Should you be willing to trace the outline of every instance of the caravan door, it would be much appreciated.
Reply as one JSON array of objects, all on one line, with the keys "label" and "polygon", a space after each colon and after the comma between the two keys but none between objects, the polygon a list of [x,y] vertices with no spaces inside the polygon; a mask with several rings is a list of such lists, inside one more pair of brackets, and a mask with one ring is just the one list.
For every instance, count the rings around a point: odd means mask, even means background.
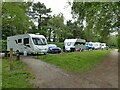
[{"label": "caravan door", "polygon": [[33,53],[32,52],[31,48],[32,48],[30,44],[30,38],[26,37],[28,38],[23,38],[23,43],[24,49],[23,53],[25,51],[29,54]]}]

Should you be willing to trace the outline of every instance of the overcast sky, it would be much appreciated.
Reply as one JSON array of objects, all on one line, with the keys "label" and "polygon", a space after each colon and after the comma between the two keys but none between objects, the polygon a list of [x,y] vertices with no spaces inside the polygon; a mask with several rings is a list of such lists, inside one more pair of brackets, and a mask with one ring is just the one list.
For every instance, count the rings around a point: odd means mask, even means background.
[{"label": "overcast sky", "polygon": [[[44,3],[47,8],[51,8],[52,12],[52,15],[56,14],[57,16],[60,12],[64,14],[63,15],[65,19],[65,22],[67,20],[71,20],[72,18],[71,11],[71,7],[72,6],[68,5],[67,1],[68,3],[68,0],[34,0],[34,2],[38,2],[38,1],[42,3]],[[74,0],[69,0],[71,2]]]}]

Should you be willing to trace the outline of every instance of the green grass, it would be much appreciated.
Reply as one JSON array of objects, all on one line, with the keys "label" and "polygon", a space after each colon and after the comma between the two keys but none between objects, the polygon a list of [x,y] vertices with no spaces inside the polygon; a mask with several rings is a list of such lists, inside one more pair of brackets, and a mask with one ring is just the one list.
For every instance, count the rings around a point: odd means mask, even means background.
[{"label": "green grass", "polygon": [[9,69],[9,61],[5,59],[3,60],[2,61],[2,72],[3,70],[2,75],[2,88],[31,88],[34,86],[30,84],[29,81],[30,78],[33,78],[32,74],[27,71],[28,68],[27,68],[25,64],[20,61],[14,61],[13,64],[13,69],[11,72]]},{"label": "green grass", "polygon": [[39,56],[38,58],[43,61],[53,64],[59,67],[64,69],[65,71],[74,72],[84,72],[89,70],[93,68],[98,64],[103,61],[103,58],[109,54],[110,54],[110,50],[96,50],[94,51],[78,52],[67,53],[57,54],[50,54],[43,56]]}]

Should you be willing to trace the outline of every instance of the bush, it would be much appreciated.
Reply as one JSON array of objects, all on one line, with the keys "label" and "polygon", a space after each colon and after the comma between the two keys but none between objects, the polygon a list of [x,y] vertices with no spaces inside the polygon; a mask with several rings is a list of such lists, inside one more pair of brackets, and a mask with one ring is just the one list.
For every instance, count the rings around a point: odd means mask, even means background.
[{"label": "bush", "polygon": [[6,51],[7,49],[7,40],[0,40],[0,51]]}]

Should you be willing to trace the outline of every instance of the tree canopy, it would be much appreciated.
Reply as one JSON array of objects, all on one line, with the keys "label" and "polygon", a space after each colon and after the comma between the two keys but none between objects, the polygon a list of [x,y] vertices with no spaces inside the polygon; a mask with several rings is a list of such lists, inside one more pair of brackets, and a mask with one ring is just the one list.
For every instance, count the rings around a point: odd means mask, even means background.
[{"label": "tree canopy", "polygon": [[[118,25],[120,21],[119,22],[120,5],[119,7],[120,2],[73,2],[72,11],[74,19],[75,18],[77,18],[78,26],[80,26],[80,30],[84,33],[84,38],[88,41],[95,41],[108,42],[106,41],[109,37],[110,33],[117,31],[119,31],[120,29],[120,25]],[[86,21],[86,25],[84,28],[83,21]]]},{"label": "tree canopy", "polygon": [[[114,44],[115,45],[115,41],[118,37],[118,43],[119,41],[119,35],[118,35],[115,37],[111,37],[111,33],[116,32],[120,33],[120,2],[73,2],[71,9],[72,9],[73,20],[68,20],[66,24],[64,22],[64,15],[61,13],[57,15],[51,15],[51,8],[47,8],[44,4],[39,2],[35,3],[29,2],[3,2],[2,5],[2,39],[5,39],[9,36],[26,33],[39,33],[43,35],[50,41],[53,39],[53,41],[57,41],[62,42],[65,40],[63,39],[78,38],[82,38],[88,41],[96,41],[105,42],[110,45]],[[114,42],[114,43],[111,43],[110,40]]]},{"label": "tree canopy", "polygon": [[16,2],[3,2],[2,11],[2,38],[5,39],[6,39],[7,35],[8,36],[19,34],[25,33],[29,28],[31,23],[29,20],[28,16],[26,14],[28,6],[29,5],[23,2],[18,2],[20,3]]}]

